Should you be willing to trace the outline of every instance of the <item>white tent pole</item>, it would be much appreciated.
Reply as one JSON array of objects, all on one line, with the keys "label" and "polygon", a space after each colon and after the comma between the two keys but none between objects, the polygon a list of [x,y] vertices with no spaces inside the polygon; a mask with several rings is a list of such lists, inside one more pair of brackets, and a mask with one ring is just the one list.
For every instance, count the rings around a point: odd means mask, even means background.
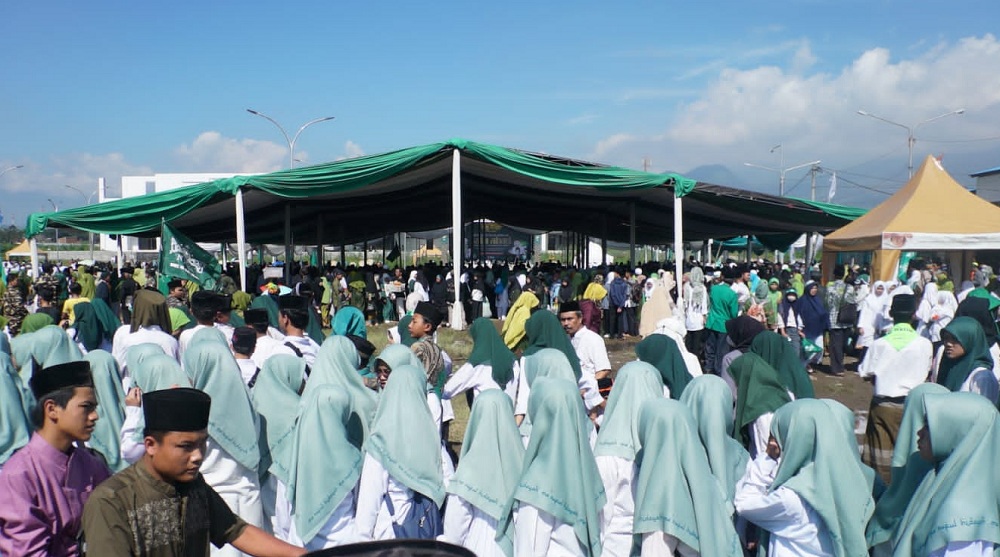
[{"label": "white tent pole", "polygon": [[453,282],[455,286],[455,296],[450,323],[451,328],[455,330],[464,330],[465,322],[463,307],[460,299],[461,289],[460,281],[463,255],[462,222],[461,173],[461,166],[460,149],[453,147],[452,184],[452,217],[453,239],[452,249],[453,255],[452,261],[453,269]]},{"label": "white tent pole", "polygon": [[236,221],[236,232],[239,270],[241,291],[247,292],[246,273],[246,247],[245,220],[243,196],[241,189],[237,189],[235,201]]},{"label": "white tent pole", "polygon": [[29,243],[30,249],[31,266],[33,271],[33,280],[36,280],[40,276],[39,271],[39,259],[37,243],[36,239],[32,238]]},{"label": "white tent pole", "polygon": [[674,278],[677,290],[677,297],[676,302],[679,312],[683,315],[683,296],[683,286],[682,282],[683,272],[683,228],[682,197],[675,196],[674,201],[674,241],[675,263],[675,276]]}]

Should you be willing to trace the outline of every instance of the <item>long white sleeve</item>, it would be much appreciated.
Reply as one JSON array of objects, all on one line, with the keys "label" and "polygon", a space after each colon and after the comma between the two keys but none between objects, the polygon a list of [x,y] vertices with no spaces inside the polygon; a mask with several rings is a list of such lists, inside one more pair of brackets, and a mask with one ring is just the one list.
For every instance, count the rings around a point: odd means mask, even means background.
[{"label": "long white sleeve", "polygon": [[125,419],[120,434],[120,456],[125,460],[131,464],[136,462],[142,457],[145,452],[144,443],[137,443],[135,439],[140,420],[143,415],[141,407],[130,406],[126,406],[125,411]]}]

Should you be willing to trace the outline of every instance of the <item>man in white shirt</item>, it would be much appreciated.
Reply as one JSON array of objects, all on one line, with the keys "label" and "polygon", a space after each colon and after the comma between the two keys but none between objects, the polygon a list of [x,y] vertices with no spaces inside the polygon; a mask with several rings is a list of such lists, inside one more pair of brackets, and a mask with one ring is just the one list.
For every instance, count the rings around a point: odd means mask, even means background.
[{"label": "man in white shirt", "polygon": [[570,337],[571,342],[579,359],[582,373],[579,383],[586,407],[592,418],[596,420],[601,413],[605,403],[604,399],[600,393],[598,382],[602,380],[610,380],[611,366],[604,340],[598,334],[583,326],[582,313],[578,302],[572,301],[561,304],[559,318],[563,328]]},{"label": "man in white shirt", "polygon": [[916,333],[911,324],[916,307],[916,297],[910,294],[901,294],[893,297],[890,312],[895,324],[887,335],[875,341],[859,366],[860,377],[874,379],[874,391],[869,413],[865,447],[862,456],[864,462],[877,470],[888,484],[890,477],[892,453],[902,418],[904,401],[911,389],[926,381],[931,370],[933,355],[932,342]]},{"label": "man in white shirt", "polygon": [[256,346],[257,336],[256,331],[249,327],[241,327],[235,328],[230,340],[233,354],[240,370],[240,373],[244,382],[248,387],[252,387],[256,380],[260,369],[257,365],[251,358]]},{"label": "man in white shirt", "polygon": [[747,305],[750,300],[751,294],[747,284],[750,279],[750,270],[745,266],[740,266],[738,269],[738,277],[731,285],[732,290],[737,294],[740,313],[742,314]]},{"label": "man in white shirt", "polygon": [[308,325],[309,319],[309,299],[301,296],[293,295],[286,295],[278,297],[279,312],[279,324],[285,334],[285,342],[271,354],[281,353],[294,355],[304,359],[306,363],[308,372],[314,364],[320,346],[305,334],[305,329]]},{"label": "man in white shirt", "polygon": [[230,324],[230,320],[232,308],[232,297],[227,295],[216,294],[216,310],[213,327],[221,331],[226,339],[231,339],[236,328]]},{"label": "man in white shirt", "polygon": [[179,338],[179,359],[183,358],[184,352],[190,343],[195,333],[204,328],[210,327],[214,327],[218,304],[217,295],[210,291],[199,290],[193,293],[191,297],[191,313],[197,324],[193,327],[182,332]]},{"label": "man in white shirt", "polygon": [[252,327],[256,334],[256,344],[251,358],[258,368],[263,368],[264,362],[280,348],[284,342],[284,335],[282,335],[274,329],[269,327],[269,320],[267,310],[259,308],[252,308],[244,311],[244,319],[248,327]]}]

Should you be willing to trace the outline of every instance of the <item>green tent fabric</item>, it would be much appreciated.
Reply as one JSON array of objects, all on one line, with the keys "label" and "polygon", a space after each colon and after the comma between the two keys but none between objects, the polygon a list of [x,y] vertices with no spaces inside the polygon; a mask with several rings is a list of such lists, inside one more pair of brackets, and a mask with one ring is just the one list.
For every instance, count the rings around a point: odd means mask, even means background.
[{"label": "green tent fabric", "polygon": [[659,372],[663,384],[669,388],[671,399],[679,400],[691,379],[682,355],[675,340],[663,334],[652,334],[643,339],[636,345],[635,352],[639,360],[652,364]]},{"label": "green tent fabric", "polygon": [[686,405],[670,399],[658,399],[644,402],[638,412],[638,432],[642,448],[636,462],[638,469],[635,486],[635,515],[633,531],[638,534],[662,532],[675,537],[702,555],[739,557],[743,554],[725,497],[712,474],[705,453],[701,450],[697,428]]},{"label": "green tent fabric", "polygon": [[393,370],[391,378],[382,394],[379,406],[372,424],[371,435],[365,445],[365,450],[386,469],[392,478],[409,488],[431,499],[440,507],[444,502],[446,493],[442,475],[441,446],[440,433],[427,405],[426,392],[426,376],[422,367],[403,365]]},{"label": "green tent fabric", "polygon": [[705,450],[711,472],[719,482],[722,490],[731,504],[734,498],[736,485],[745,472],[750,453],[738,442],[732,438],[733,428],[733,400],[732,391],[723,379],[714,375],[703,375],[693,379],[679,400],[688,406],[695,421],[699,438]]},{"label": "green tent fabric", "polygon": [[298,408],[300,401],[299,391],[305,380],[305,361],[297,356],[286,354],[275,354],[267,359],[259,373],[256,383],[251,392],[251,401],[260,418],[260,438],[258,443],[261,453],[260,472],[273,474],[278,480],[288,485],[291,472],[295,438],[297,414],[290,411],[291,408]]},{"label": "green tent fabric", "polygon": [[933,469],[933,464],[922,459],[917,449],[917,431],[924,426],[924,398],[930,394],[946,394],[950,392],[945,387],[932,383],[924,383],[912,389],[906,398],[902,420],[897,435],[892,458],[891,484],[886,492],[878,500],[872,517],[866,529],[866,537],[869,548],[890,541],[916,490],[928,472]]},{"label": "green tent fabric", "polygon": [[781,458],[769,491],[784,487],[793,491],[807,503],[821,519],[829,536],[835,557],[867,556],[867,547],[864,531],[874,508],[871,490],[859,466],[845,466],[840,463],[846,454],[856,451],[856,442],[848,442],[841,427],[829,427],[838,422],[838,418],[827,404],[815,399],[805,399],[789,403],[775,412],[770,431],[781,449]]},{"label": "green tent fabric", "polygon": [[268,322],[270,327],[280,330],[279,319],[279,308],[276,300],[272,296],[264,294],[266,295],[261,295],[254,299],[250,306],[251,309],[265,309],[268,314]]},{"label": "green tent fabric", "polygon": [[524,465],[513,495],[505,506],[502,520],[497,525],[498,536],[506,535],[513,524],[512,513],[517,510],[518,502],[525,503],[552,515],[555,519],[572,527],[585,556],[596,557],[601,554],[601,543],[599,513],[606,501],[605,491],[588,439],[590,422],[581,403],[578,387],[569,381],[543,376],[534,381],[529,398],[529,413],[532,417],[535,427],[525,454]]},{"label": "green tent fabric", "polygon": [[348,395],[332,385],[325,385],[311,391],[298,405],[298,424],[296,428],[289,480],[287,484],[287,496],[295,508],[294,518],[297,535],[306,543],[313,539],[330,517],[333,512],[355,488],[361,473],[363,458],[361,450],[349,440],[348,423],[351,418],[351,403]]},{"label": "green tent fabric", "polygon": [[786,389],[792,393],[796,399],[809,398],[815,398],[815,392],[810,378],[803,364],[789,341],[780,335],[771,331],[765,331],[755,336],[750,345],[750,352],[757,354],[777,371],[779,379]]},{"label": "green tent fabric", "polygon": [[1000,481],[996,469],[1000,456],[1000,415],[989,401],[977,393],[960,392],[944,394],[927,394],[923,402],[935,467],[927,473],[914,495],[901,520],[893,540],[894,556],[913,555],[927,555],[943,548],[951,542],[980,540],[1000,545]]},{"label": "green tent fabric", "polygon": [[128,462],[121,458],[120,449],[120,434],[125,418],[125,394],[117,364],[111,354],[103,350],[91,350],[84,358],[89,362],[98,401],[98,420],[89,442],[92,447],[102,454],[111,472],[119,472],[128,466]]},{"label": "green tent fabric", "polygon": [[604,417],[594,448],[594,456],[613,456],[633,461],[640,447],[639,436],[639,408],[646,400],[663,397],[659,372],[650,363],[633,361],[625,364],[619,371],[607,401]]},{"label": "green tent fabric", "polygon": [[523,351],[524,356],[530,356],[545,348],[553,348],[561,351],[569,361],[575,376],[578,381],[582,373],[578,356],[570,341],[568,336],[555,315],[548,311],[537,311],[525,322],[525,328],[528,345]]},{"label": "green tent fabric", "polygon": [[794,197],[788,198],[819,209],[825,213],[840,218],[851,221],[855,220],[865,215],[868,211],[867,209],[858,208],[823,202]]},{"label": "green tent fabric", "polygon": [[480,317],[474,320],[469,330],[469,334],[473,342],[473,349],[466,361],[474,366],[490,364],[494,381],[503,389],[513,377],[513,364],[516,356],[504,343],[490,318]]},{"label": "green tent fabric", "polygon": [[786,389],[779,379],[776,370],[758,355],[749,352],[733,360],[729,369],[737,385],[737,397],[734,427],[734,434],[738,434],[745,445],[750,441],[744,428],[763,414],[774,412],[791,400]]}]

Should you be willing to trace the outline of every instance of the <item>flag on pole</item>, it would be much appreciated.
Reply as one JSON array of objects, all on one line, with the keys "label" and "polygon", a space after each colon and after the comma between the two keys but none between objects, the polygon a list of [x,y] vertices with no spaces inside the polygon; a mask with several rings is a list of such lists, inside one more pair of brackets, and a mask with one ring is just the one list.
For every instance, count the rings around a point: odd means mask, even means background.
[{"label": "flag on pole", "polygon": [[836,192],[837,182],[837,177],[836,172],[833,172],[830,179],[830,183],[828,197],[828,202],[832,202]]},{"label": "flag on pole", "polygon": [[159,269],[162,276],[190,280],[199,284],[204,290],[214,290],[218,284],[222,273],[222,267],[216,258],[164,221],[161,230],[161,248],[159,258]]}]

